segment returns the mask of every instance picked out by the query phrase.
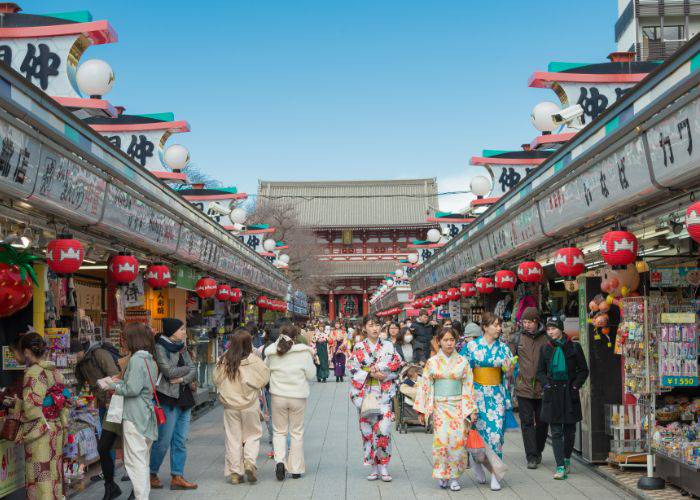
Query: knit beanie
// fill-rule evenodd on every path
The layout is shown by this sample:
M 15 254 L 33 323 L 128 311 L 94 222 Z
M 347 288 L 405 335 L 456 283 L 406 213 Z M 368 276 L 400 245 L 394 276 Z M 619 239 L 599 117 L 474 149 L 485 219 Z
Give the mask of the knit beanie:
M 564 330 L 564 326 L 563 322 L 560 318 L 554 317 L 547 319 L 547 321 L 546 326 L 549 327 L 551 326 L 559 329 L 563 334 Z
M 527 320 L 539 322 L 540 318 L 540 314 L 537 308 L 533 307 L 527 307 L 521 316 L 521 320 Z
M 163 318 L 162 321 L 162 334 L 168 338 L 172 336 L 176 331 L 182 327 L 184 323 L 180 320 L 176 318 Z
M 463 337 L 469 338 L 478 337 L 482 335 L 482 331 L 480 326 L 475 323 L 471 322 L 466 324 L 464 328 L 464 332 Z

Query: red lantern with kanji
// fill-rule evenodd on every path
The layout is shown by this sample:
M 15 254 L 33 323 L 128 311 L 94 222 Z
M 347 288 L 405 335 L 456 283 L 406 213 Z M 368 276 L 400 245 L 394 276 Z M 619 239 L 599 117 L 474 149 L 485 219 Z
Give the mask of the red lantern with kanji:
M 232 288 L 231 291 L 229 299 L 232 303 L 237 303 L 241 301 L 242 297 L 242 291 L 238 288 Z
M 443 290 L 441 290 L 438 294 L 438 304 L 436 305 L 443 305 L 447 303 L 448 302 L 447 291 Z
M 49 268 L 55 273 L 60 276 L 65 276 L 70 275 L 78 271 L 83 262 L 84 256 L 84 251 L 82 243 L 74 238 L 70 235 L 64 234 L 53 240 L 48 243 L 46 253 L 46 261 Z
M 537 283 L 541 281 L 544 275 L 542 266 L 538 262 L 534 261 L 527 261 L 519 264 L 517 273 L 520 280 L 525 283 Z
M 583 252 L 579 248 L 573 247 L 565 247 L 556 251 L 554 260 L 555 268 L 558 274 L 566 279 L 574 279 L 585 271 L 585 260 Z
M 165 264 L 156 263 L 147 267 L 144 273 L 144 279 L 150 287 L 156 290 L 168 287 L 171 278 L 171 274 L 169 268 Z
M 473 297 L 477 294 L 477 290 L 474 284 L 472 283 L 466 282 L 468 283 L 462 283 L 460 286 L 460 292 L 462 296 L 466 298 Z
M 458 289 L 456 288 L 449 288 L 447 292 L 447 297 L 448 301 L 452 302 L 455 301 L 459 301 L 460 297 L 460 293 Z
M 635 262 L 637 256 L 638 242 L 636 237 L 633 233 L 623 230 L 614 230 L 604 234 L 601 240 L 600 249 L 603 260 L 614 269 L 624 269 L 627 265 Z
M 203 277 L 196 282 L 195 288 L 195 292 L 200 298 L 205 299 L 211 298 L 215 296 L 218 288 L 217 283 L 214 279 L 207 277 Z
M 476 280 L 475 286 L 479 293 L 484 294 L 489 294 L 493 292 L 495 287 L 492 279 L 488 277 L 481 277 Z
M 123 252 L 111 257 L 108 264 L 108 276 L 111 281 L 119 285 L 126 285 L 134 281 L 138 277 L 139 262 L 133 255 Z
M 2 244 L 0 248 L 0 317 L 10 316 L 23 309 L 31 302 L 33 294 L 33 284 L 38 284 L 32 263 L 39 258 L 27 252 L 19 252 L 9 244 Z
M 690 237 L 695 241 L 700 243 L 700 201 L 692 204 L 686 209 L 686 226 Z
M 515 272 L 508 270 L 498 270 L 495 275 L 495 284 L 497 288 L 504 290 L 514 290 L 515 286 L 517 280 Z
M 259 309 L 263 309 L 264 310 L 269 308 L 270 307 L 270 303 L 268 297 L 264 296 L 259 296 L 256 302 L 257 305 Z
M 216 292 L 216 296 L 217 300 L 222 301 L 228 301 L 230 300 L 231 288 L 230 286 L 225 284 L 220 284 L 222 285 L 219 285 Z

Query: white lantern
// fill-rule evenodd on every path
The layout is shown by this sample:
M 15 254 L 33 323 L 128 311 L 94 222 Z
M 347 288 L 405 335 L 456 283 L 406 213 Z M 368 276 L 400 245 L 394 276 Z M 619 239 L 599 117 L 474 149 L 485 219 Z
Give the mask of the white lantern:
M 531 112 L 531 122 L 536 129 L 542 132 L 551 132 L 559 126 L 553 120 L 552 115 L 558 113 L 561 109 L 559 105 L 549 101 L 545 101 L 536 105 Z
M 190 160 L 189 151 L 183 146 L 179 144 L 173 144 L 166 149 L 163 156 L 163 160 L 168 167 L 175 171 L 183 170 L 188 164 Z
M 387 286 L 389 287 L 393 287 L 394 283 L 394 280 L 392 278 L 388 278 L 386 282 Z
M 276 243 L 274 239 L 270 238 L 267 238 L 263 243 L 263 247 L 266 252 L 271 252 L 275 250 L 276 248 Z
M 470 185 L 470 191 L 474 194 L 481 197 L 488 195 L 491 191 L 492 187 L 491 182 L 487 177 L 480 175 L 476 175 L 471 178 Z
M 395 274 L 396 278 L 400 279 L 404 276 L 404 272 L 403 269 L 397 269 L 395 272 Z
M 285 254 L 281 254 L 278 259 L 283 265 L 287 265 L 289 263 L 290 259 L 289 255 Z
M 113 71 L 109 64 L 102 60 L 98 59 L 92 59 L 86 61 L 80 65 L 76 73 L 76 82 L 81 92 L 88 96 L 96 98 L 100 98 L 108 93 L 113 87 L 115 76 Z
M 427 236 L 427 240 L 432 243 L 436 243 L 440 241 L 441 237 L 441 233 L 440 230 L 433 228 L 428 231 Z
M 418 254 L 414 254 L 409 254 L 408 256 L 408 260 L 411 264 L 415 264 L 418 262 L 419 258 Z
M 241 224 L 241 225 L 245 223 L 247 217 L 247 213 L 245 209 L 239 207 L 234 209 L 233 209 L 229 215 L 230 219 L 233 224 Z

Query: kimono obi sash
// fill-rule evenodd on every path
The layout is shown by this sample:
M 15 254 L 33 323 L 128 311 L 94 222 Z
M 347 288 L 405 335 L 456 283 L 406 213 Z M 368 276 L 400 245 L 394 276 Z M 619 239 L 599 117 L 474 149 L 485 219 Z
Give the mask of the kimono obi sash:
M 473 370 L 474 382 L 483 386 L 494 386 L 501 385 L 502 381 L 502 371 L 500 367 L 475 367 Z
M 454 379 L 434 379 L 434 397 L 446 397 L 461 396 L 462 392 L 462 381 Z

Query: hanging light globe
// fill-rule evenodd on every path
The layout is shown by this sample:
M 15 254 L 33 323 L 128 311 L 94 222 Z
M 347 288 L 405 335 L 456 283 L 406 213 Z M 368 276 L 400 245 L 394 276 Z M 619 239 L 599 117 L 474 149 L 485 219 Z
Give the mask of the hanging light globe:
M 279 256 L 278 261 L 285 265 L 289 264 L 290 259 L 289 255 L 285 254 L 283 254 Z
M 233 209 L 230 213 L 229 218 L 233 224 L 244 224 L 247 218 L 247 213 L 245 209 L 238 207 Z
M 396 278 L 400 279 L 404 276 L 404 272 L 403 269 L 397 269 L 395 272 L 395 274 Z
M 263 243 L 263 247 L 266 252 L 273 252 L 276 248 L 276 243 L 274 239 L 270 238 L 267 238 Z
M 427 233 L 427 240 L 432 243 L 436 243 L 440 241 L 442 235 L 441 234 L 440 230 L 433 228 L 434 229 L 430 229 Z
M 189 150 L 180 144 L 173 144 L 166 149 L 163 156 L 163 160 L 167 166 L 174 171 L 178 171 L 184 169 L 188 164 L 190 160 Z
M 482 197 L 488 195 L 491 191 L 492 187 L 491 182 L 488 178 L 482 175 L 476 175 L 471 178 L 470 185 L 470 191 L 475 195 Z
M 110 65 L 104 61 L 99 59 L 92 59 L 84 62 L 80 65 L 76 73 L 76 81 L 79 88 L 82 93 L 93 98 L 101 98 L 108 93 L 112 89 L 115 79 L 114 73 Z
M 536 105 L 531 112 L 531 121 L 534 127 L 541 132 L 548 132 L 550 133 L 559 126 L 553 120 L 552 115 L 558 113 L 561 109 L 559 105 L 549 101 L 545 101 Z
M 408 260 L 411 264 L 415 264 L 418 262 L 419 258 L 418 254 L 414 253 L 408 255 Z

